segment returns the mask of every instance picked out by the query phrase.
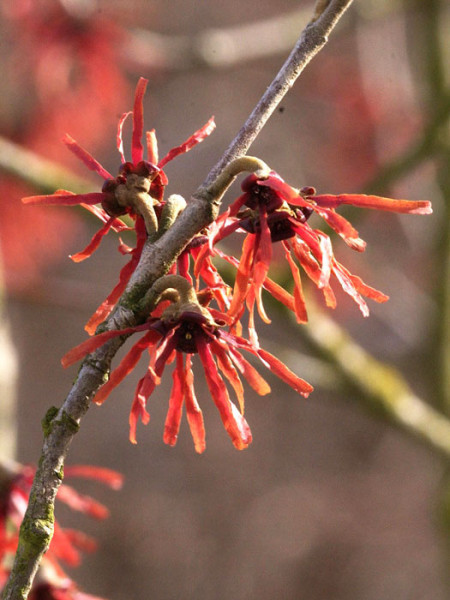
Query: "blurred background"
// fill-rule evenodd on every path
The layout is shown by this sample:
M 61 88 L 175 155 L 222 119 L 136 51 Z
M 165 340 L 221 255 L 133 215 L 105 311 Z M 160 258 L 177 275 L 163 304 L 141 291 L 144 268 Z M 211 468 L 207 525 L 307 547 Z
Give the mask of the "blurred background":
M 271 378 L 272 394 L 261 398 L 246 388 L 246 416 L 255 438 L 249 449 L 238 453 L 229 441 L 199 371 L 195 387 L 206 421 L 207 449 L 201 457 L 195 453 L 185 421 L 176 448 L 163 445 L 162 435 L 171 381 L 169 373 L 149 401 L 150 425 L 138 428 L 138 446 L 128 442 L 128 414 L 139 373 L 133 373 L 101 408 L 93 405 L 71 447 L 68 464 L 95 464 L 118 470 L 125 475 L 124 489 L 115 493 L 81 481 L 77 488 L 102 500 L 112 511 L 107 522 L 91 522 L 58 506 L 57 518 L 64 526 L 81 528 L 98 539 L 100 549 L 70 573 L 83 591 L 115 600 L 212 598 L 310 600 L 445 600 L 449 562 L 444 518 L 446 466 L 439 454 L 363 408 L 369 402 L 305 341 L 305 333 L 279 307 L 267 301 L 273 325 L 259 327 L 262 344 L 316 388 L 306 401 L 287 386 Z M 49 406 L 62 404 L 77 369 L 62 370 L 60 357 L 85 338 L 84 323 L 115 284 L 124 259 L 117 253 L 118 236 L 110 233 L 90 260 L 77 265 L 67 258 L 85 246 L 99 225 L 77 208 L 22 207 L 21 196 L 52 192 L 53 163 L 35 167 L 30 151 L 63 167 L 94 192 L 100 183 L 59 141 L 67 132 L 114 174 L 120 162 L 115 146 L 117 119 L 132 107 L 134 87 L 140 75 L 150 80 L 145 99 L 145 127 L 156 129 L 161 155 L 184 140 L 214 113 L 218 128 L 205 142 L 167 166 L 168 192 L 190 196 L 222 154 L 278 70 L 314 10 L 311 0 L 237 0 L 200 2 L 144 0 L 17 0 L 1 4 L 0 187 L 3 299 L 0 383 L 2 390 L 2 453 L 23 463 L 37 463 L 42 443 L 41 420 Z M 399 371 L 417 395 L 444 414 L 450 412 L 448 355 L 449 301 L 447 266 L 449 251 L 449 53 L 450 7 L 442 0 L 358 0 L 343 18 L 324 49 L 306 69 L 250 150 L 296 187 L 313 186 L 321 193 L 368 192 L 400 198 L 433 200 L 434 214 L 423 217 L 343 209 L 369 245 L 364 255 L 353 253 L 339 239 L 333 240 L 337 257 L 353 272 L 392 298 L 386 305 L 370 305 L 371 316 L 364 320 L 354 303 L 337 290 L 338 306 L 332 316 L 366 351 Z M 235 185 L 224 200 L 232 201 L 240 191 Z

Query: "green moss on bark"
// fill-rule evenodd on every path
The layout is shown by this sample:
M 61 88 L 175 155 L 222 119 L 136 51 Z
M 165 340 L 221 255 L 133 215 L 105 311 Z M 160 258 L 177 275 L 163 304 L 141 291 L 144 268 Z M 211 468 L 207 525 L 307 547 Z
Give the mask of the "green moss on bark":
M 59 409 L 55 406 L 51 406 L 47 411 L 44 417 L 41 422 L 44 435 L 45 438 L 52 432 L 53 421 L 57 414 Z

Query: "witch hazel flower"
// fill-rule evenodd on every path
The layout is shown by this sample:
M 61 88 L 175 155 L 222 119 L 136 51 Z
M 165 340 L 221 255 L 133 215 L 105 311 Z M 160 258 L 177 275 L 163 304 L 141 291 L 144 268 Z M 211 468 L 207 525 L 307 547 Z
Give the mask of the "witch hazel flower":
M 94 595 L 82 592 L 74 581 L 66 574 L 60 571 L 49 564 L 44 559 L 37 574 L 30 592 L 28 596 L 28 600 L 104 600 L 104 598 Z
M 254 172 L 242 182 L 243 193 L 215 223 L 208 246 L 204 247 L 198 258 L 199 264 L 207 255 L 216 254 L 238 267 L 231 304 L 227 315 L 234 320 L 240 319 L 246 305 L 249 311 L 249 332 L 255 342 L 257 336 L 254 327 L 254 309 L 255 303 L 262 321 L 270 322 L 261 299 L 261 293 L 264 288 L 295 312 L 297 320 L 301 323 L 307 322 L 307 310 L 302 288 L 299 266 L 323 293 L 327 306 L 335 308 L 337 299 L 330 284 L 335 279 L 347 294 L 356 302 L 364 316 L 368 316 L 369 310 L 364 297 L 384 303 L 389 297 L 364 283 L 360 278 L 352 274 L 335 258 L 329 236 L 320 230 L 311 227 L 307 221 L 313 213 L 317 214 L 354 250 L 362 252 L 366 245 L 354 227 L 335 210 L 340 206 L 347 204 L 359 207 L 409 214 L 431 214 L 431 202 L 399 200 L 370 195 L 356 194 L 316 194 L 315 188 L 307 187 L 298 190 L 290 186 L 273 170 L 267 177 Z M 268 278 L 268 274 L 273 252 L 273 245 L 281 241 L 294 281 L 294 293 L 293 298 Z M 240 261 L 226 255 L 215 247 L 217 243 L 235 231 L 247 232 Z
M 79 566 L 81 559 L 81 552 L 93 552 L 96 548 L 95 540 L 81 531 L 63 528 L 55 521 L 54 533 L 50 546 L 43 560 L 39 573 L 32 590 L 32 598 L 69 598 L 89 599 L 94 597 L 82 593 L 75 584 L 66 574 L 61 566 L 61 561 L 72 567 Z M 0 465 L 0 588 L 6 582 L 17 546 L 20 526 L 26 511 L 35 471 L 34 467 L 21 465 L 17 463 L 3 461 Z M 103 519 L 109 517 L 109 511 L 105 506 L 89 496 L 77 492 L 72 486 L 62 483 L 58 491 L 57 499 L 76 511 L 86 514 L 97 519 Z M 78 477 L 100 481 L 115 490 L 121 487 L 123 479 L 119 473 L 109 469 L 87 465 L 65 466 L 65 478 Z
M 244 392 L 241 377 L 261 396 L 270 392 L 270 386 L 242 354 L 242 349 L 253 355 L 269 370 L 306 398 L 312 390 L 312 386 L 289 370 L 283 363 L 271 354 L 247 340 L 223 329 L 229 320 L 227 316 L 219 311 L 200 304 L 208 301 L 209 293 L 197 294 L 187 280 L 179 275 L 166 275 L 157 280 L 151 290 L 156 302 L 169 301 L 169 305 L 158 318 L 150 317 L 146 323 L 121 330 L 107 331 L 90 338 L 68 352 L 62 359 L 62 364 L 66 367 L 81 359 L 114 337 L 140 332 L 145 333 L 132 347 L 117 367 L 111 372 L 108 382 L 103 385 L 92 400 L 101 405 L 112 391 L 135 367 L 144 351 L 148 352 L 150 358 L 146 373 L 138 382 L 129 417 L 130 441 L 136 444 L 136 429 L 139 418 L 145 425 L 151 419 L 146 407 L 148 399 L 160 382 L 166 366 L 174 361 L 173 383 L 164 430 L 164 442 L 172 446 L 176 444 L 184 404 L 189 426 L 196 451 L 202 453 L 206 446 L 203 416 L 194 390 L 193 359 L 197 354 L 204 369 L 205 378 L 212 398 L 218 410 L 224 426 L 235 447 L 240 450 L 248 447 L 252 440 L 251 431 L 244 417 Z M 231 385 L 238 400 L 239 408 L 231 401 L 225 380 Z
M 118 283 L 103 303 L 99 306 L 86 325 L 86 330 L 92 335 L 96 328 L 109 314 L 123 292 L 140 258 L 144 244 L 148 237 L 157 232 L 164 202 L 164 192 L 168 179 L 162 168 L 177 156 L 186 152 L 209 136 L 215 128 L 213 117 L 179 146 L 172 148 L 162 159 L 158 159 L 158 146 L 154 129 L 145 133 L 145 143 L 148 157 L 144 159 L 144 125 L 143 100 L 148 80 L 140 78 L 136 87 L 133 110 L 123 114 L 119 121 L 116 140 L 121 162 L 118 175 L 114 177 L 93 157 L 72 138 L 66 134 L 62 141 L 88 168 L 98 174 L 104 181 L 101 191 L 82 194 L 77 194 L 64 190 L 58 190 L 52 195 L 31 196 L 21 199 L 25 204 L 36 205 L 82 205 L 105 223 L 83 250 L 71 256 L 72 260 L 79 262 L 89 257 L 97 249 L 105 235 L 112 229 L 118 232 L 131 229 L 120 217 L 127 216 L 133 221 L 136 234 L 136 246 L 133 248 L 120 241 L 119 250 L 123 255 L 130 255 L 130 260 L 123 268 L 120 274 Z M 126 160 L 123 145 L 123 128 L 126 120 L 132 116 L 131 161 Z

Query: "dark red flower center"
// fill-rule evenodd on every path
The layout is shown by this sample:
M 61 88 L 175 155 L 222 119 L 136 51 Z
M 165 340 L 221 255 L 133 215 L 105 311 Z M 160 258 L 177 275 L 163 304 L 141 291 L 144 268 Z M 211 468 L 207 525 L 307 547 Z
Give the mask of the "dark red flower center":
M 292 224 L 305 223 L 312 213 L 312 209 L 306 208 L 291 207 L 292 213 L 285 210 L 278 210 L 271 213 L 267 216 L 267 221 L 271 236 L 271 242 L 281 241 L 293 237 L 296 233 Z M 259 215 L 255 214 L 242 218 L 240 227 L 249 233 L 260 233 L 261 228 Z
M 192 354 L 198 352 L 197 348 L 196 339 L 197 336 L 202 335 L 205 339 L 205 341 L 209 339 L 198 324 L 190 321 L 184 321 L 178 330 L 176 348 L 179 351 Z
M 210 343 L 216 328 L 208 322 L 205 316 L 199 312 L 187 311 L 180 315 L 177 319 L 167 321 L 166 324 L 170 328 L 176 325 L 177 329 L 174 337 L 175 349 L 182 352 L 193 354 L 198 352 L 196 340 L 201 336 L 206 343 Z
M 245 205 L 254 210 L 264 208 L 268 214 L 282 207 L 284 201 L 279 193 L 267 186 L 262 186 L 255 182 L 246 192 L 246 196 Z

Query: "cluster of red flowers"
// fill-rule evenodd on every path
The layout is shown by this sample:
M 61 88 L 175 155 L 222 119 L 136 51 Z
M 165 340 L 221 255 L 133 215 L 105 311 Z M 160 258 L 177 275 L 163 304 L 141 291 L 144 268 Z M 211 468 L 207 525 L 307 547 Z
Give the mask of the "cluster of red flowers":
M 242 354 L 242 349 L 258 358 L 265 367 L 306 398 L 313 387 L 297 376 L 275 357 L 260 347 L 256 332 L 254 307 L 263 321 L 270 322 L 262 301 L 263 288 L 294 312 L 299 323 L 307 322 L 307 311 L 301 283 L 300 267 L 323 293 L 327 305 L 334 308 L 336 300 L 332 285 L 334 280 L 355 300 L 364 316 L 369 314 L 364 296 L 379 302 L 387 301 L 387 296 L 366 284 L 335 259 L 329 235 L 309 225 L 309 218 L 316 212 L 353 250 L 364 251 L 365 244 L 354 227 L 335 210 L 342 204 L 410 214 L 430 214 L 432 205 L 425 201 L 396 200 L 374 196 L 317 194 L 313 187 L 305 187 L 299 190 L 287 185 L 276 172 L 257 172 L 247 177 L 242 184 L 243 194 L 205 231 L 201 232 L 182 253 L 168 275 L 159 279 L 152 288 L 157 291 L 154 309 L 143 324 L 118 331 L 102 332 L 70 351 L 63 359 L 64 366 L 70 365 L 114 337 L 145 331 L 143 336 L 130 350 L 94 398 L 99 405 L 136 365 L 144 351 L 148 351 L 150 358 L 147 370 L 137 386 L 130 414 L 130 440 L 135 443 L 137 420 L 148 423 L 147 400 L 161 380 L 165 366 L 176 361 L 163 441 L 173 446 L 176 442 L 184 403 L 196 450 L 201 453 L 205 447 L 205 434 L 202 413 L 197 401 L 193 383 L 192 360 L 197 353 L 204 368 L 206 381 L 225 428 L 237 449 L 244 449 L 251 441 L 251 433 L 244 416 L 242 375 L 258 394 L 268 394 L 270 386 Z M 162 169 L 168 161 L 203 140 L 215 127 L 212 119 L 183 144 L 171 150 L 162 160 L 158 160 L 154 130 L 146 133 L 148 160 L 143 160 L 143 97 L 147 81 L 141 79 L 137 85 L 133 111 L 132 162 L 126 162 L 122 147 L 122 128 L 129 113 L 125 113 L 119 122 L 117 141 L 123 164 L 116 179 L 67 135 L 64 142 L 90 168 L 106 180 L 101 192 L 79 195 L 61 190 L 50 196 L 34 196 L 23 200 L 30 204 L 81 204 L 97 214 L 105 223 L 86 249 L 74 256 L 74 260 L 82 260 L 91 254 L 109 229 L 120 231 L 128 226 L 119 218 L 126 214 L 133 220 L 136 233 L 136 246 L 131 250 L 121 242 L 118 250 L 131 253 L 131 260 L 122 270 L 119 283 L 88 323 L 87 330 L 92 334 L 109 313 L 123 291 L 139 260 L 144 243 L 158 230 L 165 201 L 164 194 L 167 179 Z M 292 295 L 268 277 L 273 246 L 281 242 L 294 282 L 294 291 Z M 245 233 L 240 259 L 225 254 L 216 244 L 233 233 Z M 225 284 L 213 263 L 214 256 L 219 256 L 237 268 L 234 290 Z M 247 308 L 249 339 L 243 337 L 241 320 Z M 231 400 L 225 379 L 233 389 L 240 405 L 240 411 Z M 209 305 L 214 301 L 218 308 Z
M 63 528 L 56 522 L 54 528 L 54 534 L 49 549 L 45 555 L 29 597 L 35 600 L 96 600 L 96 597 L 81 592 L 71 578 L 66 574 L 61 566 L 61 561 L 72 567 L 77 566 L 81 559 L 80 552 L 93 552 L 96 548 L 96 542 L 81 531 Z M 25 513 L 35 471 L 33 467 L 14 464 L 1 464 L 0 469 L 0 590 L 4 585 L 9 575 L 18 541 L 19 529 Z M 97 519 L 103 519 L 109 516 L 108 508 L 89 496 L 79 494 L 75 489 L 63 483 L 58 492 L 57 498 L 71 508 Z M 117 472 L 98 467 L 80 465 L 65 467 L 65 477 L 81 477 L 102 482 L 113 489 L 119 489 L 122 484 L 122 476 Z

